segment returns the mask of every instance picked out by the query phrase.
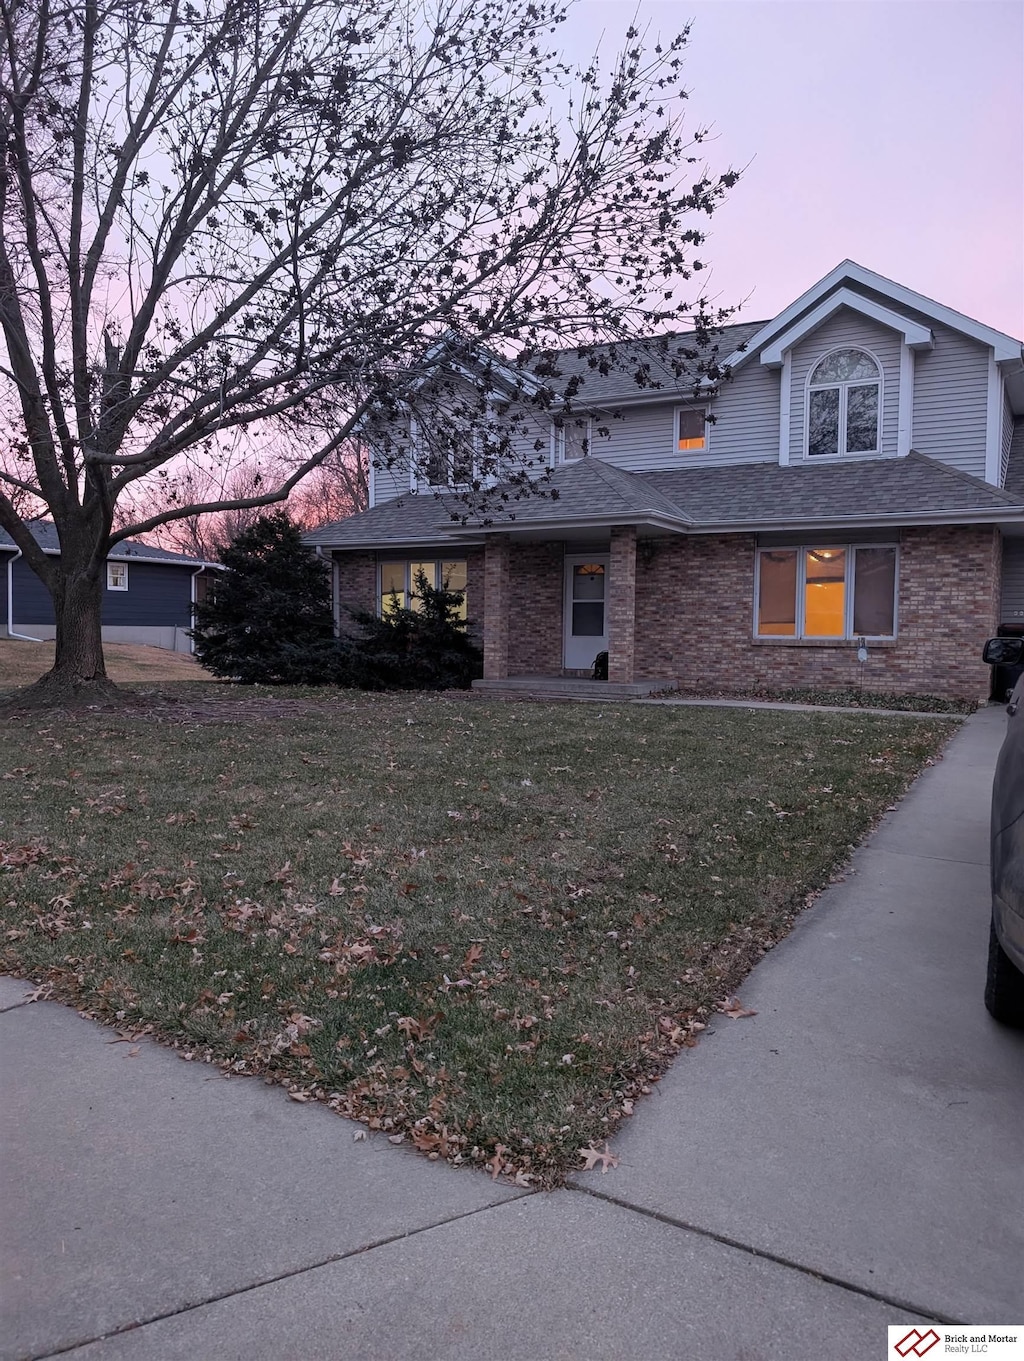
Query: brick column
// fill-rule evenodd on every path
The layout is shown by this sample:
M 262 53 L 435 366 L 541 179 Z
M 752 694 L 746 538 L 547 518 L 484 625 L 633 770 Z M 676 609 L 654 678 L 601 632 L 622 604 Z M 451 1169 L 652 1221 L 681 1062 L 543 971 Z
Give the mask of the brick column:
M 634 526 L 611 528 L 609 579 L 608 624 L 609 652 L 609 683 L 632 683 L 634 676 L 636 554 L 636 530 Z
M 484 619 L 483 623 L 484 679 L 502 680 L 508 677 L 509 638 L 509 541 L 507 535 L 489 535 L 486 540 L 484 564 Z

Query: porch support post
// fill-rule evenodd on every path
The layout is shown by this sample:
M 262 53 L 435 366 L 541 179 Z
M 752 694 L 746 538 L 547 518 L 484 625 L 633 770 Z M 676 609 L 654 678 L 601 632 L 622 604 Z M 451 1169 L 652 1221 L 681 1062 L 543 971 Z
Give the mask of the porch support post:
M 608 635 L 609 641 L 609 666 L 608 679 L 610 683 L 632 683 L 634 676 L 636 553 L 636 526 L 612 527 L 610 543 Z
M 484 678 L 490 680 L 503 680 L 508 677 L 509 629 L 509 540 L 507 535 L 488 535 L 485 546 L 484 579 L 484 616 L 483 629 L 484 651 Z

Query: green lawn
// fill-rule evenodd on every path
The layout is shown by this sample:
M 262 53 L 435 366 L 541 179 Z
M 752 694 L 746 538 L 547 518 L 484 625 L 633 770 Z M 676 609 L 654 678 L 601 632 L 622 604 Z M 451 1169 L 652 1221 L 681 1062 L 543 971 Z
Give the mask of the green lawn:
M 43 980 L 52 993 L 131 1034 L 152 1033 L 196 1058 L 285 1083 L 296 1099 L 319 1099 L 439 1158 L 485 1164 L 529 1184 L 552 1184 L 613 1129 L 742 979 L 955 728 L 953 721 L 655 706 L 536 705 L 425 697 L 250 691 L 184 685 L 157 707 L 7 721 L 0 801 L 0 891 L 4 970 Z

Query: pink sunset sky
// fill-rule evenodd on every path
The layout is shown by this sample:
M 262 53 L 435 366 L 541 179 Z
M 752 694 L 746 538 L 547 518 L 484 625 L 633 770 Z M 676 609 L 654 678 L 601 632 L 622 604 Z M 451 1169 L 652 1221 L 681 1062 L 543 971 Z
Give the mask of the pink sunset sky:
M 644 0 L 579 0 L 557 38 L 567 56 L 582 64 L 598 45 L 609 60 L 632 19 L 667 38 L 693 20 L 685 75 L 690 125 L 712 124 L 717 138 L 706 147 L 711 169 L 746 168 L 726 205 L 713 216 L 702 256 L 713 268 L 710 292 L 723 306 L 744 303 L 741 319 L 769 319 L 846 257 L 1017 338 L 1024 338 L 1024 4 L 1017 0 Z

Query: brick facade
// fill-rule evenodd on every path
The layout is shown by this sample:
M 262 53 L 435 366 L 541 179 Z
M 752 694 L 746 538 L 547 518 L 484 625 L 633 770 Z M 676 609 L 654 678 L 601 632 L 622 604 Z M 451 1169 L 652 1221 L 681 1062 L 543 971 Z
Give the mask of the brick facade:
M 509 596 L 509 544 L 507 536 L 494 535 L 487 541 L 484 560 L 484 620 L 483 625 L 484 679 L 505 679 L 508 675 L 510 594 Z
M 512 544 L 510 564 L 509 676 L 533 675 L 556 676 L 561 674 L 563 662 L 564 545 L 560 542 Z
M 929 527 L 899 531 L 898 639 L 870 643 L 867 663 L 858 662 L 856 643 L 753 639 L 753 598 L 756 540 L 753 535 L 670 537 L 637 542 L 630 531 L 613 531 L 609 580 L 610 680 L 674 679 L 687 690 L 719 692 L 798 687 L 847 688 L 977 699 L 988 695 L 991 674 L 980 658 L 982 641 L 997 631 L 1002 543 L 997 529 L 983 527 Z M 493 535 L 486 550 L 469 549 L 467 603 L 472 629 L 485 645 L 485 676 L 561 675 L 563 656 L 564 551 L 562 542 L 524 543 Z M 376 567 L 373 553 L 338 554 L 338 600 L 365 609 L 376 609 Z M 630 610 L 634 618 L 632 660 L 618 641 L 627 630 Z M 635 572 L 635 591 L 629 591 L 629 573 Z M 488 609 L 504 599 L 506 608 Z
M 636 554 L 637 542 L 635 526 L 612 527 L 610 539 L 610 560 L 608 578 L 608 620 L 609 658 L 608 681 L 614 683 L 631 683 L 634 679 L 636 624 Z
M 899 570 L 897 640 L 869 643 L 867 663 L 858 662 L 856 642 L 805 642 L 753 639 L 753 590 L 756 541 L 752 535 L 658 540 L 642 547 L 637 584 L 636 677 L 642 679 L 674 675 L 686 689 L 727 691 L 748 688 L 784 689 L 789 687 L 846 688 L 976 699 L 988 696 L 990 670 L 981 660 L 981 644 L 997 625 L 1000 573 L 1000 538 L 997 530 L 983 527 L 934 527 L 902 530 Z
M 343 553 L 335 556 L 335 625 L 342 634 L 348 632 L 352 626 L 350 611 L 375 612 L 377 608 L 377 557 L 373 552 Z

